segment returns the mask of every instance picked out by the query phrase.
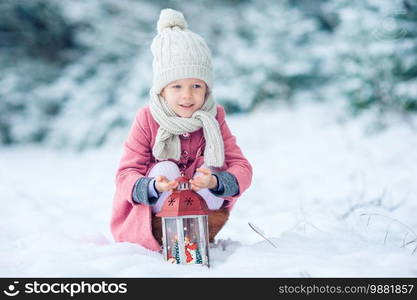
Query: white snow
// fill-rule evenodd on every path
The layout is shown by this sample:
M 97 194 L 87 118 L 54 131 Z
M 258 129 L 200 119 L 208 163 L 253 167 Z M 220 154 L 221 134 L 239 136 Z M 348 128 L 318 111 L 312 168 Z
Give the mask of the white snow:
M 225 240 L 226 251 L 221 246 L 211 249 L 211 268 L 173 265 L 163 261 L 161 254 L 149 251 L 135 244 L 114 242 L 109 231 L 109 224 L 114 188 L 114 177 L 128 128 L 104 148 L 81 153 L 61 151 L 31 146 L 0 149 L 0 276 L 5 277 L 187 277 L 382 277 L 417 276 L 417 251 L 413 254 L 417 242 L 404 244 L 417 238 L 416 200 L 417 192 L 417 131 L 396 117 L 387 121 L 388 127 L 383 131 L 372 130 L 370 114 L 353 120 L 345 119 L 338 109 L 328 104 L 303 105 L 297 108 L 264 108 L 250 115 L 228 117 L 228 122 L 242 149 L 254 168 L 253 185 L 237 202 L 229 222 L 217 237 Z M 273 247 L 249 228 L 248 221 L 265 230 L 266 235 L 279 247 Z

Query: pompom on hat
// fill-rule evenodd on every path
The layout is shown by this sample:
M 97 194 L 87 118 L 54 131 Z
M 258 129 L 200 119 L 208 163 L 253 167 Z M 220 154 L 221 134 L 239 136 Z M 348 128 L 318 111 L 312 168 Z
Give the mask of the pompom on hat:
M 160 33 L 166 28 L 171 28 L 177 26 L 181 29 L 187 29 L 188 25 L 182 13 L 181 12 L 170 9 L 165 9 L 161 11 L 157 26 L 158 33 Z
M 160 14 L 157 24 L 158 35 L 152 40 L 151 49 L 153 56 L 153 84 L 152 89 L 158 95 L 164 87 L 171 82 L 179 79 L 190 78 L 196 78 L 205 81 L 208 87 L 209 92 L 212 92 L 213 80 L 213 73 L 211 53 L 206 43 L 202 37 L 188 29 L 188 25 L 182 13 L 172 9 L 163 9 Z

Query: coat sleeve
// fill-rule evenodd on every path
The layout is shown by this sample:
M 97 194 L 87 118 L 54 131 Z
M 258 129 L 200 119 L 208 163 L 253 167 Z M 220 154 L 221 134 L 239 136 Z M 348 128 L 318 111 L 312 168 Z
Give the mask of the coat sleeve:
M 122 198 L 128 200 L 133 205 L 138 205 L 132 198 L 132 192 L 135 184 L 138 180 L 146 175 L 151 159 L 151 145 L 150 147 L 151 140 L 150 136 L 151 136 L 147 118 L 144 108 L 141 108 L 138 112 L 136 116 L 124 145 L 124 150 L 116 175 L 116 193 L 125 193 Z
M 225 158 L 226 171 L 234 175 L 238 183 L 239 189 L 239 193 L 231 197 L 224 198 L 230 202 L 225 207 L 232 208 L 235 202 L 247 189 L 250 185 L 252 180 L 252 166 L 243 154 L 239 146 L 237 145 L 236 138 L 232 133 L 225 119 L 225 112 L 223 107 L 218 106 L 218 112 L 217 119 L 219 123 L 221 132 L 223 137 L 224 144 Z

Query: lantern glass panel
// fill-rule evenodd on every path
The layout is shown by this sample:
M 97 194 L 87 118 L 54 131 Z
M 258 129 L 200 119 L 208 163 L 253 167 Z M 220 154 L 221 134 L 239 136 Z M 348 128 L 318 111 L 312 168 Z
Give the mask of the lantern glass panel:
M 184 241 L 185 255 L 187 264 L 203 264 L 203 259 L 202 255 L 204 255 L 203 249 L 201 249 L 201 245 L 204 245 L 201 240 L 203 238 L 204 240 L 204 233 L 201 234 L 199 225 L 198 218 L 183 218 Z
M 170 218 L 166 218 L 165 221 L 166 245 L 167 249 L 166 254 L 167 255 L 166 260 L 170 261 L 172 263 L 180 263 L 180 253 L 178 241 L 178 237 L 177 224 L 175 219 Z

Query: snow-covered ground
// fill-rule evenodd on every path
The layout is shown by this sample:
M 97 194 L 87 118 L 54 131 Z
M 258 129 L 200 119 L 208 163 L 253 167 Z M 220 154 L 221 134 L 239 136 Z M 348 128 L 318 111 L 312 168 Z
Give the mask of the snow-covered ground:
M 173 265 L 164 262 L 161 255 L 133 244 L 114 242 L 109 231 L 109 222 L 114 190 L 114 176 L 119 160 L 126 131 L 104 148 L 81 153 L 77 153 L 32 147 L 4 148 L 0 150 L 0 277 L 92 277 L 230 277 L 382 277 L 417 277 L 417 251 L 413 254 L 417 236 L 417 132 L 405 123 L 392 118 L 386 131 L 372 131 L 367 117 L 345 121 L 334 107 L 327 105 L 306 105 L 296 109 L 283 108 L 275 110 L 263 109 L 250 115 L 228 117 L 229 124 L 245 154 L 254 167 L 254 178 L 252 186 L 236 204 L 229 222 L 217 238 L 226 240 L 226 251 L 221 246 L 211 250 L 211 268 Z M 276 245 L 276 249 L 249 228 L 248 222 L 255 223 Z

